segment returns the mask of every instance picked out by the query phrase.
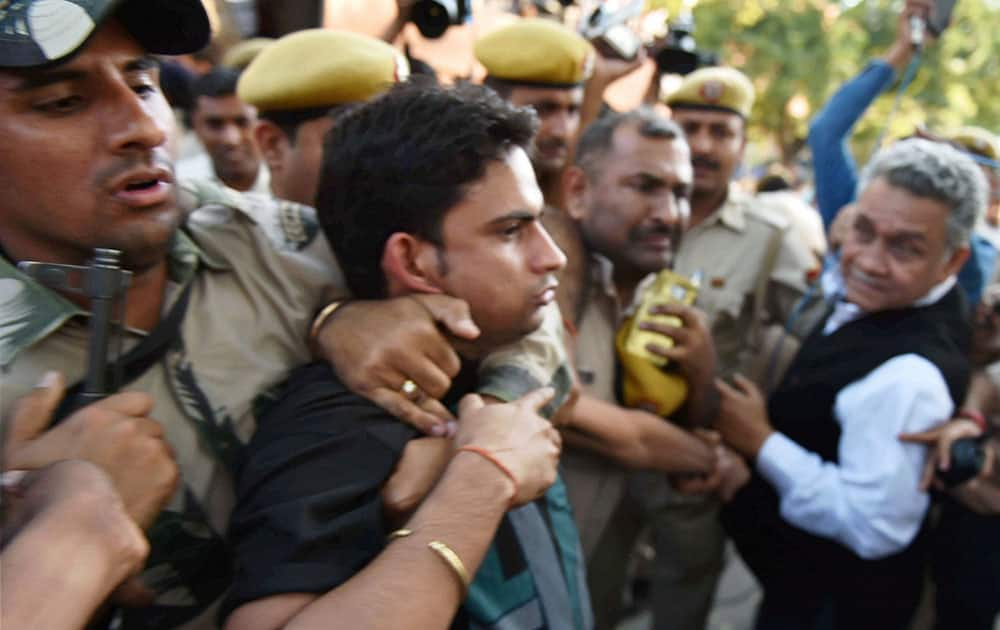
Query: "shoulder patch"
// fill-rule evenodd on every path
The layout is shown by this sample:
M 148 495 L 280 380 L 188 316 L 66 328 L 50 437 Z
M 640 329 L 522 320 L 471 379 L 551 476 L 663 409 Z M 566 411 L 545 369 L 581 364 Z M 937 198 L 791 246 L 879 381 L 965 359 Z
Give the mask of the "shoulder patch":
M 267 235 L 275 247 L 281 250 L 299 251 L 309 245 L 319 232 L 319 224 L 313 208 L 301 204 L 264 195 L 244 194 L 244 210 L 260 227 Z

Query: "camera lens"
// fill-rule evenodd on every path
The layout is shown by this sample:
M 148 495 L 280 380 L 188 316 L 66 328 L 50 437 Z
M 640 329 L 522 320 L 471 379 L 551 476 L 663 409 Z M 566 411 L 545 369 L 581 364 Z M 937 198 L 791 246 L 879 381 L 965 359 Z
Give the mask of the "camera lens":
M 420 0 L 412 8 L 412 19 L 423 36 L 430 39 L 438 38 L 442 36 L 450 25 L 460 23 L 463 16 L 459 15 L 459 8 L 456 0 Z

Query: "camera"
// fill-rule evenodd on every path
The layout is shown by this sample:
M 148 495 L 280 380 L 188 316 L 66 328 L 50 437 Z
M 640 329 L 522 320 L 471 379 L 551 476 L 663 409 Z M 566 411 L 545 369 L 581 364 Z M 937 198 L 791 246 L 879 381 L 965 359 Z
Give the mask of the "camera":
M 985 463 L 986 454 L 981 440 L 977 438 L 963 438 L 955 441 L 950 448 L 951 464 L 946 471 L 938 470 L 935 475 L 947 486 L 951 487 L 961 484 L 978 475 Z
M 471 6 L 471 0 L 420 0 L 412 6 L 411 19 L 425 38 L 433 39 L 441 37 L 450 26 L 463 24 L 470 19 L 472 11 Z
M 665 45 L 656 55 L 656 61 L 658 69 L 661 74 L 671 74 L 686 75 L 701 67 L 718 65 L 718 54 L 711 52 L 698 50 L 694 36 L 694 21 L 692 15 L 683 15 L 670 25 Z
M 610 12 L 602 5 L 598 6 L 582 25 L 581 33 L 586 39 L 590 40 L 601 55 L 607 57 L 615 57 L 623 60 L 630 61 L 636 58 L 643 44 L 638 35 L 627 25 L 627 21 L 640 15 L 643 8 L 643 0 L 634 0 L 616 11 Z

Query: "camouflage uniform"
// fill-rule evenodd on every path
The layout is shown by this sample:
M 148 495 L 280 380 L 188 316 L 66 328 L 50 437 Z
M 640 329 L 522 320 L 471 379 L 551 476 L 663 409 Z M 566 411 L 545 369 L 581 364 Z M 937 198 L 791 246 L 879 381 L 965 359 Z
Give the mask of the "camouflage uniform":
M 185 287 L 191 286 L 188 307 L 178 335 L 163 358 L 124 389 L 148 392 L 156 401 L 152 416 L 161 423 L 177 457 L 183 483 L 149 533 L 152 550 L 143 578 L 156 594 L 155 605 L 126 612 L 124 628 L 215 628 L 215 606 L 231 581 L 231 558 L 222 537 L 233 505 L 232 471 L 241 449 L 254 430 L 254 407 L 267 401 L 262 394 L 282 381 L 290 368 L 309 360 L 306 335 L 313 316 L 326 300 L 344 297 L 343 280 L 310 208 L 261 196 L 250 197 L 207 187 L 195 192 L 201 201 L 215 201 L 190 213 L 184 228 L 178 232 L 168 253 L 169 284 L 165 309 L 169 309 Z M 0 401 L 5 417 L 16 398 L 30 391 L 47 370 L 59 369 L 71 384 L 83 379 L 87 352 L 87 313 L 19 272 L 5 259 L 0 258 Z M 486 363 L 481 382 L 486 392 L 508 399 L 566 372 L 558 317 L 548 316 L 547 327 Z M 124 352 L 139 342 L 144 333 L 125 331 Z

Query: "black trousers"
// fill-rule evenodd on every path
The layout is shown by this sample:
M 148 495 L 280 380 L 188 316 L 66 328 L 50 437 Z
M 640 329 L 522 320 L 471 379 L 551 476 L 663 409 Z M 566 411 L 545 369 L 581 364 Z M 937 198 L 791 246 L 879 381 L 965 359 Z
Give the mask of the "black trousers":
M 936 588 L 936 630 L 992 630 L 996 618 L 1000 610 L 1000 516 L 982 516 L 967 509 L 951 499 L 946 499 L 942 507 L 939 521 L 933 535 L 933 557 L 932 574 Z

